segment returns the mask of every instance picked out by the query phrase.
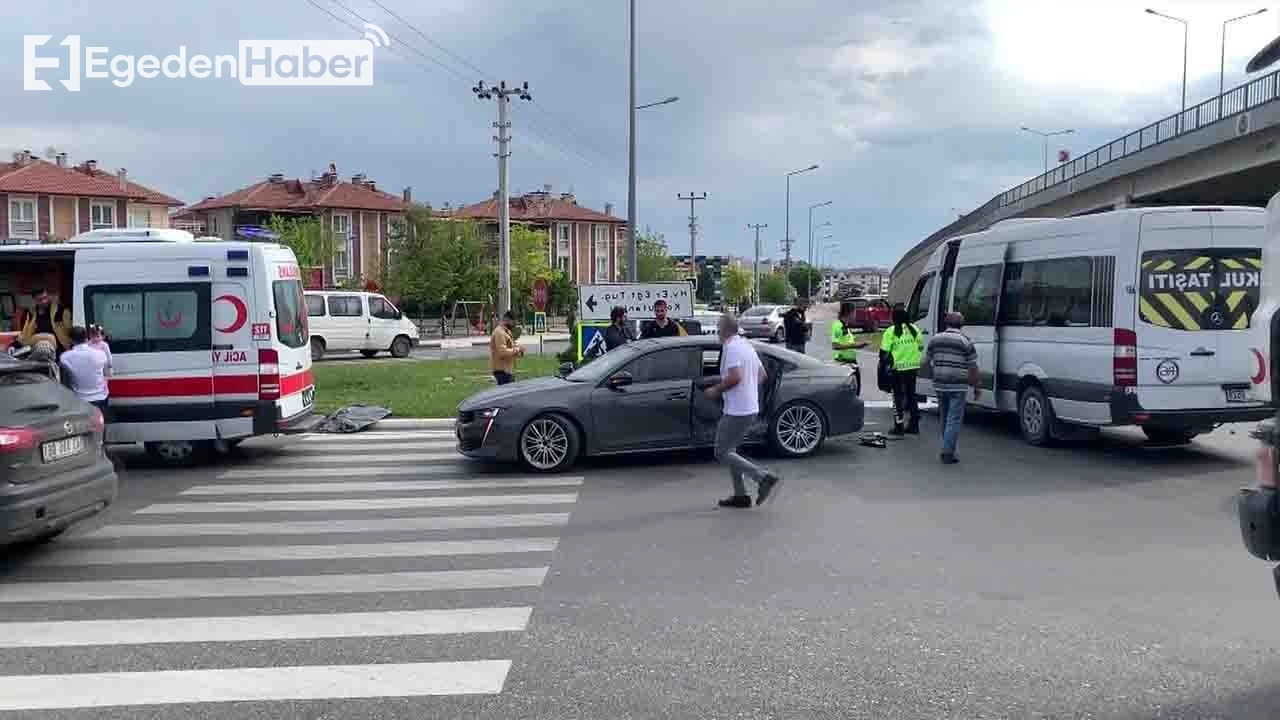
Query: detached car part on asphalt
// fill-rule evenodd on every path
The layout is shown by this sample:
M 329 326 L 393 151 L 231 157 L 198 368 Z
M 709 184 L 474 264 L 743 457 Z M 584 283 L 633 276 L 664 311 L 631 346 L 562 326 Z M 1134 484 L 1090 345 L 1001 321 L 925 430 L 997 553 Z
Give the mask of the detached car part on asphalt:
M 115 500 L 118 480 L 113 465 L 103 450 L 103 415 L 53 379 L 49 368 L 44 364 L 14 360 L 0 354 L 0 545 L 23 541 L 43 541 L 56 536 L 72 524 L 102 511 Z
M 722 403 L 706 399 L 702 392 L 719 372 L 720 343 L 711 337 L 692 336 L 634 342 L 616 349 L 565 376 L 522 381 L 478 393 L 461 403 L 455 427 L 460 453 L 476 459 L 522 463 L 536 471 L 551 472 L 568 469 L 579 457 L 709 447 L 713 445 Z M 863 427 L 864 405 L 857 395 L 855 377 L 847 367 L 829 365 L 783 348 L 755 345 L 770 378 L 761 387 L 761 414 L 747 442 L 767 445 L 783 456 L 802 457 L 817 452 L 826 438 L 854 433 Z

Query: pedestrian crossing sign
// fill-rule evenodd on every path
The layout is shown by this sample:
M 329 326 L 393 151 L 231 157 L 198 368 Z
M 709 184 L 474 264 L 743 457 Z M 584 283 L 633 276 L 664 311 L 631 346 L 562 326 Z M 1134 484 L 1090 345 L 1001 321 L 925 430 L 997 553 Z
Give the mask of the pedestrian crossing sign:
M 547 332 L 547 314 L 544 312 L 533 312 L 533 334 L 542 335 Z

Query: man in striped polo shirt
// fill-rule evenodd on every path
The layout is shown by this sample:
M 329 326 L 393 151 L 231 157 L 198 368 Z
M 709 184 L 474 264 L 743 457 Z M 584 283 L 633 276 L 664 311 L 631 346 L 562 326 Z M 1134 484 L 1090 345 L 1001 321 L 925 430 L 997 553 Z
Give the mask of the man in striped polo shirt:
M 976 350 L 968 337 L 961 330 L 965 319 L 959 312 L 948 312 L 944 318 L 945 331 L 932 337 L 927 345 L 925 361 L 931 369 L 931 378 L 938 397 L 939 415 L 942 439 L 941 460 L 942 464 L 954 464 L 958 462 L 955 452 L 959 432 L 963 422 L 968 390 L 973 387 L 975 401 L 981 392 Z

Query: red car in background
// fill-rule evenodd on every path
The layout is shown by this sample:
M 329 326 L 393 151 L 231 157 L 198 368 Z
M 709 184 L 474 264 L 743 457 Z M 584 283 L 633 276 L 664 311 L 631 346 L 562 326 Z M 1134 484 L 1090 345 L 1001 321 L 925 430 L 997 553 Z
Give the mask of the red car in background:
M 892 322 L 892 306 L 882 297 L 858 297 L 846 301 L 853 303 L 855 308 L 854 321 L 854 326 L 868 332 L 872 332 L 889 326 Z

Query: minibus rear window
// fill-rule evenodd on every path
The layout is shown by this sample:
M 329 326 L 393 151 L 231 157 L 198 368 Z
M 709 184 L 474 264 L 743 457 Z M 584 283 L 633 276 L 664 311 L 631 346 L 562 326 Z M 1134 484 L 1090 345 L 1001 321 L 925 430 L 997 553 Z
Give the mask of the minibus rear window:
M 1192 249 L 1144 251 L 1141 261 L 1139 304 L 1139 317 L 1147 324 L 1183 331 L 1216 330 L 1243 330 L 1248 328 L 1252 314 L 1259 304 L 1262 260 L 1260 250 L 1256 248 L 1194 250 Z

